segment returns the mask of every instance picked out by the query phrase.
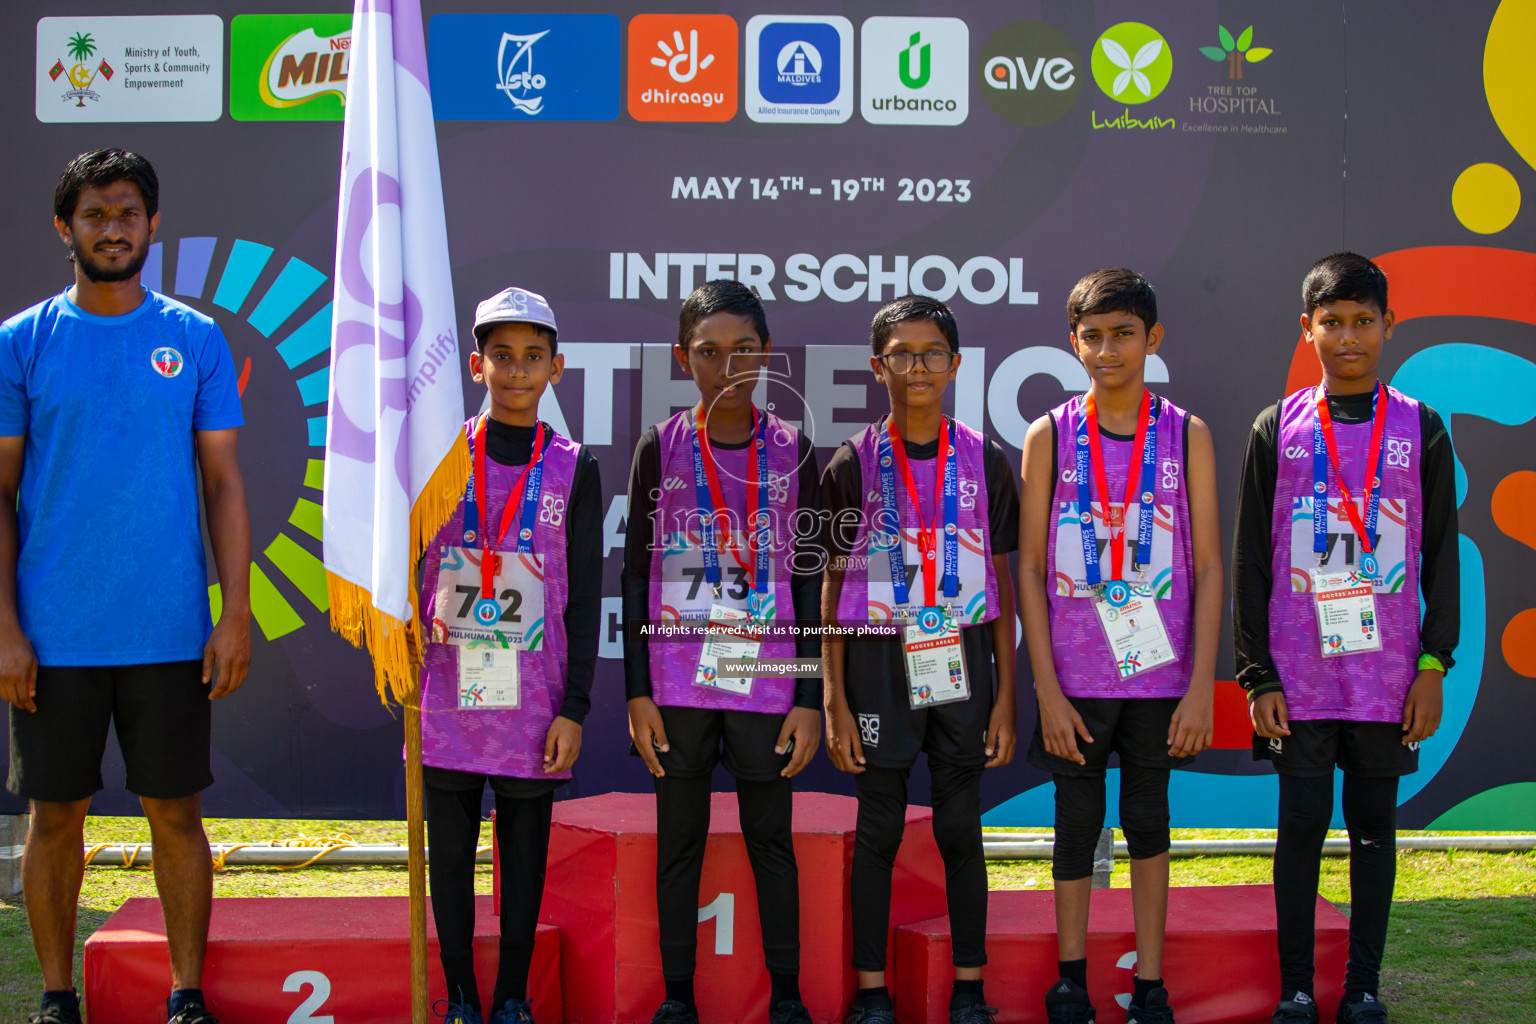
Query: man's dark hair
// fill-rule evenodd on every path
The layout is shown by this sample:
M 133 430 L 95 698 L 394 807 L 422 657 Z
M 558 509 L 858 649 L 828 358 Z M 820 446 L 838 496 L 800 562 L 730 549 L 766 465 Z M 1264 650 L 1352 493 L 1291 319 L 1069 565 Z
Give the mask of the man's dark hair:
M 1364 304 L 1374 304 L 1381 313 L 1388 309 L 1388 284 L 1386 275 L 1374 262 L 1353 252 L 1338 252 L 1320 259 L 1309 270 L 1302 284 L 1303 314 L 1309 318 L 1318 307 L 1340 301 L 1352 301 Z
M 87 188 L 103 188 L 116 182 L 126 180 L 137 186 L 143 199 L 147 216 L 152 217 L 158 212 L 158 181 L 156 173 L 148 161 L 137 154 L 119 149 L 105 149 L 78 155 L 66 166 L 55 190 L 54 209 L 56 217 L 68 223 L 77 205 L 80 192 Z
M 871 325 L 871 343 L 874 354 L 880 355 L 891 334 L 897 325 L 905 321 L 921 320 L 933 322 L 944 336 L 952 352 L 959 352 L 958 327 L 953 313 L 947 305 L 937 299 L 927 296 L 909 294 L 892 300 L 881 307 L 873 317 Z
M 1080 279 L 1069 294 L 1067 305 L 1070 329 L 1074 336 L 1081 319 L 1086 316 L 1117 312 L 1127 312 L 1142 319 L 1147 332 L 1158 322 L 1157 300 L 1153 286 L 1140 274 L 1126 267 L 1108 267 L 1093 271 Z
M 683 301 L 679 316 L 678 344 L 686 349 L 697 325 L 706 318 L 717 313 L 731 313 L 750 319 L 760 339 L 766 344 L 771 340 L 762 302 L 754 291 L 738 281 L 730 279 L 716 279 L 700 285 Z
M 551 359 L 558 354 L 558 345 L 556 333 L 544 325 L 523 321 L 504 321 L 483 326 L 480 330 L 474 332 L 477 353 L 484 354 L 486 340 L 492 330 L 504 323 L 524 322 L 534 329 L 547 341 L 550 351 Z

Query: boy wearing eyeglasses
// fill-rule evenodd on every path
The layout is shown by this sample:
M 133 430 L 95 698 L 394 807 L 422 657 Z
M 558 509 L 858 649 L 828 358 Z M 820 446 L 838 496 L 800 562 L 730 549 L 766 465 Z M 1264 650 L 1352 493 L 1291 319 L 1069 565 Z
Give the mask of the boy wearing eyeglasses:
M 828 463 L 821 482 L 828 567 L 822 598 L 824 624 L 838 627 L 822 638 L 828 749 L 836 768 L 854 774 L 858 795 L 857 839 L 852 869 L 853 963 L 859 982 L 848 1024 L 894 1024 L 893 1005 L 885 983 L 893 863 L 904 833 L 908 775 L 920 752 L 928 755 L 935 838 L 943 858 L 956 974 L 949 1015 L 952 1024 L 990 1024 L 996 1009 L 986 1006 L 981 975 L 986 958 L 987 879 L 979 818 L 982 770 L 1009 763 L 1015 748 L 1014 611 L 1008 556 L 1017 543 L 1018 498 L 1011 468 L 999 444 L 943 413 L 944 394 L 960 365 L 957 325 L 950 308 L 932 298 L 908 295 L 883 306 L 873 318 L 871 370 L 888 392 L 891 412 L 843 443 Z
M 1106 815 L 1106 765 L 1112 752 L 1120 756 L 1120 824 L 1129 847 L 1137 960 L 1127 1024 L 1174 1024 L 1161 963 L 1169 886 L 1169 772 L 1211 744 L 1214 665 L 1223 589 L 1213 444 L 1206 424 L 1146 389 L 1145 364 L 1164 338 L 1153 289 L 1140 273 L 1114 266 L 1089 273 L 1076 284 L 1067 301 L 1072 349 L 1085 369 L 1090 388 L 1037 420 L 1026 434 L 1023 459 L 1024 503 L 1036 514 L 1021 516 L 1020 595 L 1039 712 L 1027 760 L 1054 775 L 1056 809 L 1053 866 L 1060 978 L 1044 996 L 1050 1024 L 1092 1024 L 1086 953 L 1094 850 Z

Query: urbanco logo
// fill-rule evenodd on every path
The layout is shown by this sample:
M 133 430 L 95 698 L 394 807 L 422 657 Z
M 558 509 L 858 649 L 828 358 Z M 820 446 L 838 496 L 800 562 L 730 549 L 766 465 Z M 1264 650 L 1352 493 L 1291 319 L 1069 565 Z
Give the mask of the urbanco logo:
M 1055 121 L 1067 113 L 1075 103 L 1081 90 L 1083 62 L 1071 39 L 1060 29 L 1046 22 L 1025 20 L 1002 26 L 990 36 L 981 48 L 977 58 L 978 83 L 981 94 L 991 109 L 1006 120 L 1022 126 L 1039 126 Z
M 1092 76 L 1106 96 L 1119 103 L 1132 105 L 1147 102 L 1159 95 L 1171 80 L 1173 63 L 1171 49 L 1158 31 L 1150 26 L 1139 22 L 1122 22 L 1107 29 L 1095 42 L 1090 61 Z
M 847 18 L 785 15 L 757 15 L 748 21 L 746 32 L 745 104 L 748 115 L 753 121 L 773 123 L 842 123 L 852 115 L 853 29 Z
M 646 14 L 633 17 L 628 28 L 628 106 L 631 116 L 640 121 L 728 121 L 736 114 L 739 64 L 736 20 L 726 15 L 668 15 Z
M 882 124 L 956 125 L 964 122 L 968 112 L 968 27 L 959 18 L 869 17 L 861 27 L 861 111 L 866 121 Z

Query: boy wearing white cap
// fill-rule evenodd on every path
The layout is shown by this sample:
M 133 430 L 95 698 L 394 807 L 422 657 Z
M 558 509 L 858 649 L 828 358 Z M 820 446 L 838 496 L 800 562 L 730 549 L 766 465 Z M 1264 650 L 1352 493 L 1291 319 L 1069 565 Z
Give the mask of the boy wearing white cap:
M 543 890 L 554 790 L 567 780 L 578 752 L 596 658 L 600 611 L 602 499 L 598 465 L 592 454 L 537 419 L 540 396 L 563 375 L 554 316 L 543 296 L 513 286 L 478 304 L 473 330 L 477 350 L 468 357 L 471 374 L 488 392 L 488 409 L 465 423 L 474 463 L 464 498 L 425 553 L 419 607 L 426 644 L 422 682 L 422 732 L 431 900 L 448 994 L 447 1024 L 483 1024 L 482 1005 L 473 967 L 474 867 L 486 781 L 494 793 L 502 893 L 500 960 L 490 1007 L 489 1024 L 532 1024 L 528 977 Z

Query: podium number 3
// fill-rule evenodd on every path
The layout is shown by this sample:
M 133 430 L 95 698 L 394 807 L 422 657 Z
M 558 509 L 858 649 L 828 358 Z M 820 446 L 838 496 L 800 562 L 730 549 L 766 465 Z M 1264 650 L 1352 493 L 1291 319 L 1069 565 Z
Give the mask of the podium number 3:
M 698 916 L 699 923 L 714 919 L 716 923 L 715 944 L 715 956 L 727 956 L 733 954 L 734 910 L 735 899 L 733 893 L 722 892 L 715 900 L 699 909 Z
M 310 987 L 310 995 L 291 1013 L 286 1024 L 334 1024 L 334 1015 L 316 1015 L 315 1011 L 320 1010 L 331 993 L 331 984 L 327 976 L 319 971 L 301 970 L 290 974 L 283 983 L 283 992 L 300 992 L 306 986 Z

